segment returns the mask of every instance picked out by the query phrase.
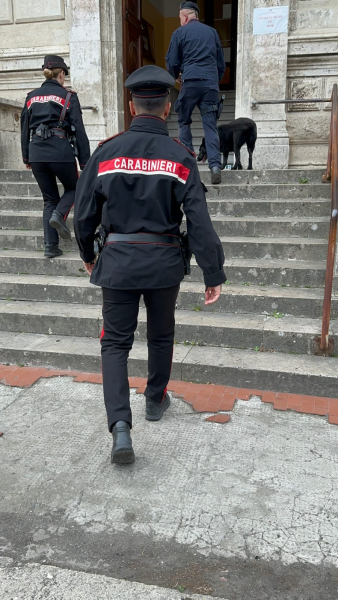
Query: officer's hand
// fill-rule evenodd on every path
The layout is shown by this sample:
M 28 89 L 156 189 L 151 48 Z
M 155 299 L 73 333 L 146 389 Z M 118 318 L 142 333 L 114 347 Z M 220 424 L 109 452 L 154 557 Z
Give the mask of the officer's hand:
M 177 83 L 180 84 L 182 83 L 182 75 L 179 75 L 179 76 L 176 80 Z
M 222 286 L 218 286 L 214 287 L 208 287 L 205 293 L 205 305 L 207 306 L 212 304 L 218 301 L 220 297 L 222 290 Z
M 90 263 L 84 263 L 84 266 L 86 271 L 89 276 L 91 276 L 93 270 L 96 262 L 96 259 Z
M 27 170 L 31 170 L 32 168 L 30 164 L 26 164 L 26 168 Z

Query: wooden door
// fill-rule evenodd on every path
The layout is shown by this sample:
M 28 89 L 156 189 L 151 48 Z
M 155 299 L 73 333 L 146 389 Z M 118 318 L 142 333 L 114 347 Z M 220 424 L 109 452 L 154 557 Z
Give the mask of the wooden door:
M 137 69 L 141 67 L 143 63 L 142 48 L 142 35 L 141 12 L 141 0 L 123 0 L 123 67 L 124 81 Z M 124 104 L 125 128 L 128 129 L 131 121 L 131 117 L 129 109 L 129 101 L 131 98 L 130 92 L 124 88 Z

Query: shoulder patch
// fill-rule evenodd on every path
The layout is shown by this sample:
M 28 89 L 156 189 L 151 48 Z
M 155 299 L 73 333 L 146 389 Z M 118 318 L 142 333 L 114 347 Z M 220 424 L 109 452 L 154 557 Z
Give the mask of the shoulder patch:
M 192 151 L 188 148 L 182 143 L 181 143 L 179 139 L 173 138 L 175 142 L 182 146 L 185 149 L 195 158 L 196 158 L 196 156 L 195 152 Z
M 124 134 L 125 132 L 123 131 L 108 138 L 98 143 L 98 147 L 100 147 L 106 143 L 107 142 L 115 138 Z

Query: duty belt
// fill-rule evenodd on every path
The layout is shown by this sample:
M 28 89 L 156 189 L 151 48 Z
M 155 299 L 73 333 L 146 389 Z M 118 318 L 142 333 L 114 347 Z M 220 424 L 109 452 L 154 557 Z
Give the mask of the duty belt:
M 44 126 L 45 130 L 51 132 L 51 134 L 44 137 L 41 139 L 47 139 L 51 137 L 52 136 L 56 136 L 62 138 L 68 139 L 68 132 L 65 130 L 61 128 L 51 128 L 47 126 Z M 38 135 L 36 136 L 41 137 L 37 131 L 41 125 L 37 128 L 33 129 L 31 129 L 31 136 L 34 135 Z
M 127 234 L 109 233 L 106 239 L 106 244 L 112 244 L 110 243 L 120 242 L 144 244 L 151 244 L 170 245 L 175 246 L 181 248 L 180 238 L 174 235 L 158 234 L 139 233 L 133 234 Z
M 59 128 L 50 128 L 53 134 L 53 135 L 64 138 L 65 136 L 66 140 L 68 138 L 68 134 L 66 130 Z

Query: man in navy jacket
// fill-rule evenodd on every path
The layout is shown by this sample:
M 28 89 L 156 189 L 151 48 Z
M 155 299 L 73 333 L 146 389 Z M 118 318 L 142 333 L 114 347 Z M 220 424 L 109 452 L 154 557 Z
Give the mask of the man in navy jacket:
M 175 108 L 178 115 L 180 141 L 188 148 L 193 151 L 192 136 L 190 126 L 192 122 L 191 116 L 196 105 L 200 109 L 202 118 L 211 173 L 212 183 L 217 184 L 221 182 L 221 162 L 217 121 L 219 83 L 222 79 L 225 71 L 225 64 L 223 51 L 217 31 L 199 21 L 199 6 L 193 2 L 183 2 L 180 7 L 180 15 L 181 27 L 174 32 L 171 41 L 166 59 L 168 72 L 177 80 L 181 82 L 181 90 Z

